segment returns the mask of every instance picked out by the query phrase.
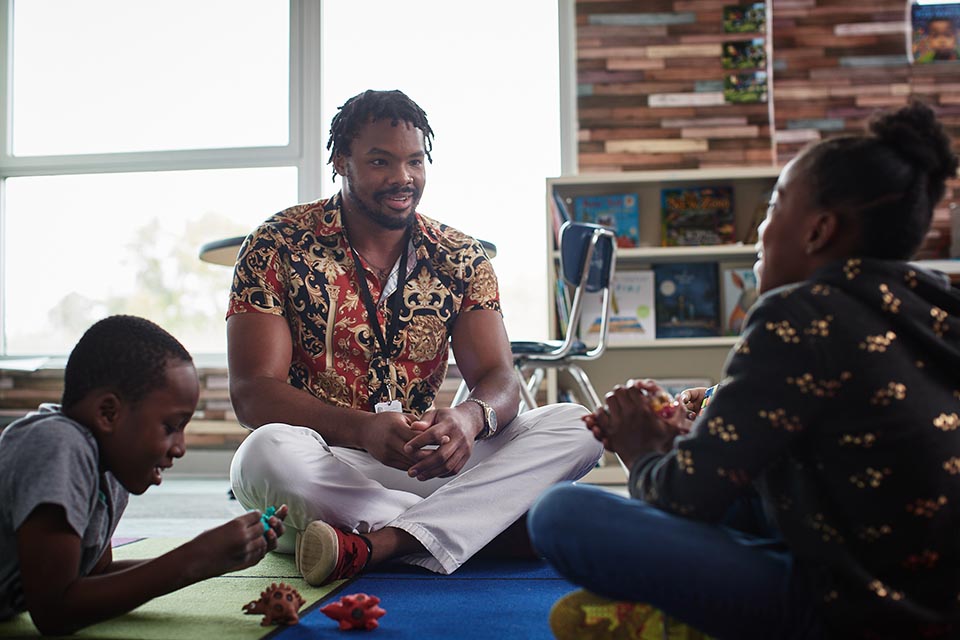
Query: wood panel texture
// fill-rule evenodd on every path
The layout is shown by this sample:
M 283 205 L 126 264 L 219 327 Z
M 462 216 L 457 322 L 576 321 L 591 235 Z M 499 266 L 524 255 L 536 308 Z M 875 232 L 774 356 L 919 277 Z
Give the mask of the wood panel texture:
M 935 108 L 956 144 L 960 144 L 960 63 L 911 64 L 906 50 L 908 18 L 906 1 L 862 0 L 767 0 L 767 32 L 756 34 L 724 33 L 723 7 L 734 3 L 729 0 L 648 0 L 620 1 L 576 0 L 578 68 L 579 168 L 580 173 L 784 164 L 810 143 L 832 136 L 860 132 L 874 111 L 902 106 L 915 97 Z M 736 104 L 724 101 L 722 91 L 726 70 L 721 63 L 722 43 L 753 38 L 766 39 L 768 102 Z M 933 233 L 943 228 L 949 206 L 960 206 L 960 181 L 954 181 L 934 223 Z M 925 245 L 923 257 L 943 257 L 943 241 Z

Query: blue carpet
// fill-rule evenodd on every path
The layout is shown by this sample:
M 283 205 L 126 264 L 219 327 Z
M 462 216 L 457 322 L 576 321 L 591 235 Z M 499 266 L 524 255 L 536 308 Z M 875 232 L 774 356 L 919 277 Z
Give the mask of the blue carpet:
M 524 561 L 497 561 L 473 559 L 450 576 L 439 575 L 416 567 L 398 566 L 367 573 L 335 592 L 307 611 L 302 612 L 300 624 L 282 629 L 269 636 L 273 640 L 290 640 L 341 637 L 336 623 L 321 612 L 320 608 L 342 596 L 359 592 L 377 596 L 387 613 L 379 619 L 380 626 L 373 633 L 377 640 L 397 639 L 428 640 L 436 638 L 466 640 L 498 638 L 523 640 L 552 639 L 547 617 L 553 602 L 577 587 L 560 577 L 546 562 Z M 359 630 L 353 638 L 365 637 L 365 632 Z

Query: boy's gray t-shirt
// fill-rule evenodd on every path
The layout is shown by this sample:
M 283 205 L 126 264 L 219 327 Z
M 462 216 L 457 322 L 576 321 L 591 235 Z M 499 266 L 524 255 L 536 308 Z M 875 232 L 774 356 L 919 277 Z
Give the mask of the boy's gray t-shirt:
M 16 531 L 39 504 L 62 505 L 69 525 L 81 538 L 81 557 L 79 575 L 88 575 L 110 544 L 111 537 L 127 504 L 129 494 L 109 472 L 103 475 L 104 485 L 100 483 L 99 451 L 95 438 L 87 428 L 63 414 L 58 405 L 44 404 L 36 411 L 10 424 L 0 435 L 0 620 L 6 619 L 25 609 L 20 576 Z

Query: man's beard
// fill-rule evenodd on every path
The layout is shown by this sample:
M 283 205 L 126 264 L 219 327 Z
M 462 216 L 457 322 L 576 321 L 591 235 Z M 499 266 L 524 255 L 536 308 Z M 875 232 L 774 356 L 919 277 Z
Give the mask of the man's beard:
M 412 197 L 412 206 L 409 214 L 402 217 L 388 214 L 369 206 L 361 199 L 356 197 L 350 198 L 358 213 L 379 226 L 389 230 L 398 230 L 407 228 L 414 223 L 416 207 L 420 199 L 420 192 L 415 188 L 394 188 L 375 192 L 371 198 L 378 204 L 387 197 L 404 193 L 409 193 Z

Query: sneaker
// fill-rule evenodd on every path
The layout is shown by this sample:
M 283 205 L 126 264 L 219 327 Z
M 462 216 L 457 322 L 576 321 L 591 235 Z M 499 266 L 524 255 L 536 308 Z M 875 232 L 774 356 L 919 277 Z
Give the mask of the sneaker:
M 298 534 L 296 538 L 295 560 L 298 571 L 311 586 L 320 586 L 357 575 L 366 567 L 370 556 L 370 548 L 366 540 L 358 534 L 343 532 L 322 521 L 317 520 L 310 523 L 304 531 Z
M 611 600 L 580 589 L 567 595 L 554 603 L 549 616 L 549 624 L 556 640 L 710 640 L 708 636 L 667 616 L 661 611 L 646 604 Z

